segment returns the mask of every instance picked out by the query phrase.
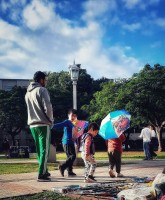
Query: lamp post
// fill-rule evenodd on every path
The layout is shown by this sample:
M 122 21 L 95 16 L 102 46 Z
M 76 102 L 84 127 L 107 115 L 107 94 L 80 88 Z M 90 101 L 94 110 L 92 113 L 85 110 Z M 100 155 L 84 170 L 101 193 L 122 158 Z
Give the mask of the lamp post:
M 81 64 L 75 64 L 75 60 L 72 66 L 71 64 L 69 67 L 69 70 L 72 82 L 73 82 L 73 108 L 77 110 L 77 82 L 79 77 L 79 73 L 80 67 Z

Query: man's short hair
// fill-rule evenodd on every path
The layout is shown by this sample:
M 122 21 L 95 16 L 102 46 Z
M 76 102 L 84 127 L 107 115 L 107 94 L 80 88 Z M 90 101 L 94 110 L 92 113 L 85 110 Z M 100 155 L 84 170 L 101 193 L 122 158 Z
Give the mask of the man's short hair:
M 35 82 L 39 82 L 42 78 L 44 80 L 47 75 L 43 72 L 39 71 L 37 71 L 34 75 L 33 79 Z
M 88 129 L 89 131 L 92 127 L 93 131 L 98 130 L 99 130 L 99 125 L 97 123 L 93 122 L 92 121 L 89 125 Z

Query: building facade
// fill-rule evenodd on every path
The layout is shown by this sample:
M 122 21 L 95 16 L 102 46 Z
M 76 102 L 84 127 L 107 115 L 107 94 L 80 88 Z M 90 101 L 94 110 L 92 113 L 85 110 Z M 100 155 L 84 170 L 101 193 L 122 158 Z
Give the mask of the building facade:
M 30 80 L 26 79 L 0 79 L 0 90 L 10 91 L 14 86 L 19 86 L 25 88 L 27 88 L 28 84 L 29 86 Z

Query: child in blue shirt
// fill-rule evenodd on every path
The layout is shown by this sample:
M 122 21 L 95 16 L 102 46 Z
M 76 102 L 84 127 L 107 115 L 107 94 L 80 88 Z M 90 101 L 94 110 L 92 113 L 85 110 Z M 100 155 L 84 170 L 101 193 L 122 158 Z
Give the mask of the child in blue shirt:
M 77 110 L 73 109 L 70 109 L 68 112 L 68 119 L 64 120 L 63 122 L 54 124 L 52 128 L 52 129 L 56 129 L 63 128 L 63 132 L 64 131 L 62 140 L 63 148 L 66 154 L 67 158 L 65 162 L 60 165 L 59 164 L 59 169 L 62 177 L 63 176 L 64 178 L 64 172 L 67 168 L 68 174 L 68 176 L 76 176 L 76 175 L 73 171 L 73 164 L 76 158 L 76 155 L 74 142 L 72 138 L 72 130 L 74 126 L 75 121 L 77 121 Z

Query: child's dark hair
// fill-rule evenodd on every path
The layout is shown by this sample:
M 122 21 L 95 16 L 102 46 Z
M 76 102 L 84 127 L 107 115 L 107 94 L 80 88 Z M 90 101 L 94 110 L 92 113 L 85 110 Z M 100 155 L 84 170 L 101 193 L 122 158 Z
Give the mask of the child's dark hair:
M 69 109 L 68 112 L 68 116 L 71 112 L 72 113 L 77 115 L 77 110 L 75 109 Z
M 95 131 L 95 130 L 99 130 L 99 125 L 97 123 L 93 122 L 89 124 L 88 130 L 92 129 L 91 128 Z

